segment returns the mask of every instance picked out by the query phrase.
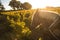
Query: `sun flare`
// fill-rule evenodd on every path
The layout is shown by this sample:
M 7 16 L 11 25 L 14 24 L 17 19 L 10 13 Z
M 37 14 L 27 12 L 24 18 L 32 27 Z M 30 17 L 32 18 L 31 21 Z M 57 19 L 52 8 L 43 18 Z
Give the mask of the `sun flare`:
M 29 2 L 32 6 L 32 9 L 41 8 L 45 8 L 46 6 L 59 7 L 60 7 L 60 0 L 17 0 L 23 3 L 25 2 Z M 3 0 L 2 3 L 6 9 L 10 9 L 12 8 L 8 6 L 8 5 L 11 0 Z
M 33 8 L 44 8 L 48 6 L 53 6 L 54 7 L 59 6 L 60 8 L 60 0 L 31 0 L 27 2 L 30 2 L 32 4 Z

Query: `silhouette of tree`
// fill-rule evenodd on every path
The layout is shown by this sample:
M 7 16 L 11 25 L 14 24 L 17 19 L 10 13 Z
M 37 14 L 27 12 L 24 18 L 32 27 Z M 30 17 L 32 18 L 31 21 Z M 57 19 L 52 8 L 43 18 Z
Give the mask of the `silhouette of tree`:
M 15 10 L 18 9 L 16 10 L 20 9 L 21 3 L 20 1 L 12 0 L 11 0 L 9 4 L 9 6 L 11 6 L 13 10 Z
M 32 5 L 27 2 L 25 2 L 21 5 L 21 9 L 22 8 L 27 10 L 32 8 Z
M 15 0 L 11 0 L 9 4 L 9 6 L 11 6 L 13 10 L 14 10 L 18 9 L 16 10 L 21 9 L 19 10 L 23 9 L 26 9 L 27 10 L 32 8 L 32 5 L 30 3 L 26 2 L 22 3 L 19 1 Z
M 4 10 L 5 9 L 1 2 L 1 0 L 0 1 L 0 10 Z

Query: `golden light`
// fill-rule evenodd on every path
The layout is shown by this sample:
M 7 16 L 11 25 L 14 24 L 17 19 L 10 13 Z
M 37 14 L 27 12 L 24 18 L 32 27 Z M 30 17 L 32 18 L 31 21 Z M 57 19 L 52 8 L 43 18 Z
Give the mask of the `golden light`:
M 33 8 L 45 8 L 47 6 L 51 6 L 55 7 L 59 6 L 60 8 L 60 0 L 31 0 L 31 5 L 32 3 Z
M 32 4 L 33 8 L 45 8 L 47 6 L 54 6 L 52 7 L 60 6 L 60 0 L 25 0 Z
M 21 3 L 28 2 L 32 5 L 32 9 L 41 8 L 45 8 L 47 6 L 51 6 L 55 7 L 59 6 L 60 8 L 60 0 L 16 0 L 21 2 L 23 2 Z M 10 0 L 9 1 L 4 3 L 5 8 L 7 9 L 11 9 L 12 8 L 8 6 L 8 4 Z M 6 5 L 5 6 L 5 4 L 6 4 Z

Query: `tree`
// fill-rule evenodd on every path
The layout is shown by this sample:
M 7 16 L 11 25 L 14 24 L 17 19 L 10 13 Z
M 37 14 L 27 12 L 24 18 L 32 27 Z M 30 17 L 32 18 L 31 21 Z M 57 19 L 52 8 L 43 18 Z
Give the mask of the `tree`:
M 17 7 L 17 10 L 20 9 L 21 3 L 20 1 L 12 0 L 11 0 L 9 4 L 9 6 L 10 6 L 14 9 L 12 10 L 16 10 Z
M 25 2 L 21 5 L 21 9 L 22 8 L 27 10 L 32 8 L 32 5 L 27 2 Z
M 1 2 L 1 0 L 0 1 L 0 10 L 4 10 L 5 9 Z
M 27 2 L 21 3 L 20 1 L 12 0 L 11 0 L 9 4 L 9 7 L 10 5 L 13 9 L 14 10 L 18 9 L 16 10 L 21 9 L 19 10 L 23 9 L 26 9 L 27 10 L 32 8 L 32 5 L 31 4 Z

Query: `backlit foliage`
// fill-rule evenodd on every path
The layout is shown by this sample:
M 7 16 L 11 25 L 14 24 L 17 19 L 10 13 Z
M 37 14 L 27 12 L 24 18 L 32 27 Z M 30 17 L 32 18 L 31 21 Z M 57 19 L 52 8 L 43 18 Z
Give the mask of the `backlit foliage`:
M 0 12 L 1 17 L 4 18 L 3 16 L 6 16 L 5 19 L 3 19 L 3 21 L 6 19 L 5 23 L 6 23 L 6 21 L 8 22 L 6 25 L 4 25 L 4 28 L 5 26 L 8 25 L 8 27 L 11 27 L 9 28 L 12 31 L 8 33 L 6 31 L 7 35 L 11 35 L 6 37 L 8 37 L 8 39 L 6 38 L 6 40 L 31 40 L 29 39 L 29 36 L 31 32 L 30 29 L 28 28 L 30 25 L 31 24 L 31 17 L 32 17 L 32 14 L 34 12 L 34 10 L 22 10 L 22 11 L 19 10 L 19 11 L 4 11 L 4 12 Z M 2 30 L 5 31 L 6 29 Z M 11 23 L 8 25 L 8 23 Z M 4 37 L 3 40 L 5 40 Z M 2 15 L 4 15 L 2 16 Z M 6 34 L 5 35 L 6 36 Z M 2 25 L 3 25 L 3 24 Z M 1 26 L 1 25 L 0 25 Z M 3 34 L 2 34 L 3 35 Z

